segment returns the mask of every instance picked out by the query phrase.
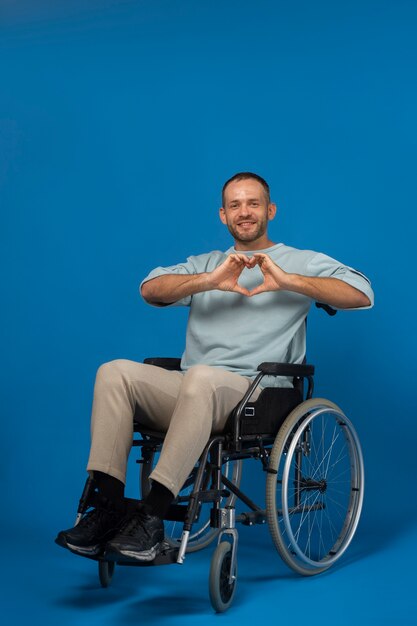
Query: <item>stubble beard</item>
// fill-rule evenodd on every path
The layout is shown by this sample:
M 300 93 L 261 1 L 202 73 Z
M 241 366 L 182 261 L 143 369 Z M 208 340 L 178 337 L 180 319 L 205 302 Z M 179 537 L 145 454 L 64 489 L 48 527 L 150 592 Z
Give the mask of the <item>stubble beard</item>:
M 232 224 L 228 223 L 228 229 L 235 241 L 245 243 L 249 243 L 257 240 L 263 236 L 266 232 L 267 228 L 267 220 L 263 220 L 259 222 L 255 231 L 251 233 L 244 233 L 238 232 L 236 228 Z

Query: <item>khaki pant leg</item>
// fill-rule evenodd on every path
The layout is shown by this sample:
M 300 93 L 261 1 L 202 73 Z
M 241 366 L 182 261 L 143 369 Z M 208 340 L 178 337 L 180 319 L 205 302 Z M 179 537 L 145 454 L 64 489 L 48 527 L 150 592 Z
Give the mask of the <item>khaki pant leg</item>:
M 231 411 L 243 397 L 251 382 L 248 378 L 217 368 L 204 365 L 195 365 L 184 374 L 176 404 L 165 439 L 158 463 L 150 477 L 156 480 L 177 495 L 202 452 L 211 434 L 221 432 Z M 259 387 L 251 399 L 256 399 L 260 392 Z
M 125 483 L 127 461 L 133 438 L 133 417 L 138 405 L 148 414 L 147 426 L 164 431 L 168 429 L 176 404 L 183 377 L 183 373 L 176 371 L 169 371 L 155 366 L 142 364 L 127 360 L 115 360 L 101 366 L 97 373 L 95 384 L 91 423 L 91 447 L 87 470 L 92 471 L 97 470 L 111 475 Z

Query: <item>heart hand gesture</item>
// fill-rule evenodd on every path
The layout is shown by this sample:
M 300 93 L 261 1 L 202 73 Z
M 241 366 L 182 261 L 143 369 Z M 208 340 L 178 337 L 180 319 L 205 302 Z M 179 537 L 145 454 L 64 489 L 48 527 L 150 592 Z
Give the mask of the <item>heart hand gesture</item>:
M 255 263 L 259 266 L 264 277 L 263 283 L 254 288 L 249 295 L 252 296 L 265 292 L 282 290 L 288 288 L 288 274 L 272 261 L 270 257 L 266 254 L 260 253 L 256 253 L 251 259 L 255 259 Z
M 264 292 L 285 289 L 287 273 L 273 262 L 268 255 L 261 253 L 254 254 L 254 256 L 250 258 L 243 254 L 235 254 L 228 255 L 227 259 L 210 274 L 210 283 L 212 288 L 224 291 L 236 292 L 249 297 Z M 258 264 L 264 277 L 263 283 L 250 291 L 237 283 L 244 268 L 252 269 Z
M 210 274 L 210 281 L 212 288 L 224 291 L 236 292 L 246 296 L 251 296 L 249 290 L 239 285 L 238 280 L 242 272 L 245 267 L 250 268 L 254 267 L 256 263 L 254 257 L 250 258 L 243 254 L 230 254 L 225 261 Z

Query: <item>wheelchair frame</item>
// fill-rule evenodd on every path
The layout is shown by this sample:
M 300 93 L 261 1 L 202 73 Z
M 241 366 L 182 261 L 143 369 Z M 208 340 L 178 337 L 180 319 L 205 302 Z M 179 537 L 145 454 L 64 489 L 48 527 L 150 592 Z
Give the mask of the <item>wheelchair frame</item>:
M 210 438 L 195 468 L 165 518 L 166 538 L 161 551 L 153 562 L 120 562 L 121 565 L 157 565 L 184 562 L 186 553 L 202 549 L 217 538 L 217 546 L 212 557 L 209 580 L 210 599 L 215 612 L 223 612 L 230 607 L 236 590 L 238 534 L 236 524 L 254 525 L 267 522 L 275 547 L 286 564 L 299 574 L 310 576 L 325 571 L 341 557 L 349 545 L 356 530 L 362 508 L 364 487 L 364 467 L 359 439 L 351 422 L 336 405 L 325 399 L 312 399 L 314 366 L 305 364 L 263 363 L 258 367 L 258 374 L 245 395 L 232 413 L 224 433 Z M 141 439 L 134 439 L 133 445 L 141 449 L 140 488 L 143 499 L 150 487 L 149 477 L 156 456 L 162 445 L 164 434 L 144 429 L 135 424 L 135 433 L 140 433 Z M 246 458 L 259 459 L 266 474 L 266 508 L 260 507 L 240 489 L 241 463 Z M 264 388 L 255 403 L 249 401 L 265 375 L 293 377 L 293 388 Z M 269 394 L 269 409 L 275 418 L 274 432 L 257 432 L 264 416 L 256 416 L 257 408 Z M 98 561 L 101 586 L 106 587 L 111 583 L 115 563 L 100 557 L 89 557 Z M 89 477 L 80 500 L 76 524 L 86 511 L 94 481 Z M 180 369 L 180 359 L 151 358 L 143 362 L 170 369 Z M 249 510 L 236 515 L 236 501 L 242 502 Z M 208 505 L 210 509 L 208 520 L 201 515 Z M 279 407 L 283 406 L 292 407 L 285 415 Z M 303 391 L 305 378 L 308 384 L 305 400 Z M 181 533 L 176 532 L 178 523 L 182 524 Z M 173 530 L 172 538 L 167 534 L 168 527 Z M 193 535 L 193 528 L 198 524 L 202 524 Z M 255 432 L 249 432 L 255 422 Z

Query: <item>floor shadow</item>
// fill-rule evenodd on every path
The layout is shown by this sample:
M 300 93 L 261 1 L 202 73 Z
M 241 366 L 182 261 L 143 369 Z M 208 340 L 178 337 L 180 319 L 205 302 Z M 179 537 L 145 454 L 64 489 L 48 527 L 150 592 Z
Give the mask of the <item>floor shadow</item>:
M 156 595 L 140 601 L 132 602 L 121 610 L 117 617 L 118 624 L 136 624 L 154 624 L 159 621 L 170 620 L 175 616 L 175 620 L 180 620 L 182 616 L 201 615 L 205 613 L 213 613 L 208 596 L 204 597 L 196 595 L 191 588 L 189 595 Z
M 93 609 L 126 601 L 130 597 L 138 590 L 125 587 L 116 589 L 112 588 L 103 589 L 97 585 L 95 586 L 89 586 L 80 587 L 76 590 L 73 589 L 64 596 L 55 599 L 53 603 L 56 607 L 76 609 Z
M 137 579 L 133 576 L 129 576 L 130 572 L 123 568 L 116 566 L 114 574 L 113 580 L 107 588 L 103 588 L 99 582 L 98 573 L 85 576 L 82 584 L 68 586 L 65 592 L 59 597 L 55 598 L 54 602 L 55 606 L 76 609 L 92 609 L 123 602 L 136 595 L 138 590 L 138 584 Z M 141 581 L 141 586 L 146 588 L 146 576 Z

